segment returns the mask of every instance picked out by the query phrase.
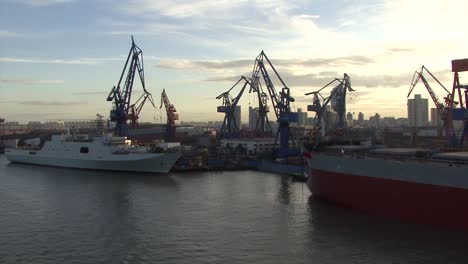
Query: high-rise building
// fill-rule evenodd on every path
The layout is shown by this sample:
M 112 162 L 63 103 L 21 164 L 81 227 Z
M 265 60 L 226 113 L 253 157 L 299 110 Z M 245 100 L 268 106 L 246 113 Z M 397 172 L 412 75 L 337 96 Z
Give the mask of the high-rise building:
M 307 112 L 303 112 L 302 109 L 303 108 L 298 108 L 297 113 L 298 118 L 297 125 L 300 126 L 305 126 L 307 123 Z
M 346 117 L 346 121 L 348 125 L 352 125 L 353 123 L 353 114 L 350 112 L 348 112 Z
M 329 131 L 336 128 L 337 124 L 337 122 L 338 114 L 336 112 L 332 111 L 326 111 L 326 130 Z
M 441 127 L 442 125 L 442 121 L 440 113 L 438 109 L 436 108 L 432 108 L 430 109 L 431 121 L 431 126 L 434 127 Z
M 249 128 L 252 130 L 254 130 L 256 127 L 258 116 L 258 112 L 259 108 L 258 107 L 254 108 L 250 106 L 249 107 Z
M 409 123 L 410 127 L 419 127 L 427 125 L 428 121 L 429 121 L 428 116 L 428 99 L 423 99 L 420 94 L 415 94 L 414 99 L 408 99 L 407 106 Z
M 234 112 L 234 116 L 236 124 L 239 129 L 242 127 L 241 122 L 241 106 L 236 106 Z
M 364 122 L 364 114 L 361 112 L 359 112 L 358 117 L 358 123 L 362 125 Z
M 370 117 L 369 120 L 370 125 L 374 127 L 380 127 L 380 116 L 377 112 L 375 115 Z

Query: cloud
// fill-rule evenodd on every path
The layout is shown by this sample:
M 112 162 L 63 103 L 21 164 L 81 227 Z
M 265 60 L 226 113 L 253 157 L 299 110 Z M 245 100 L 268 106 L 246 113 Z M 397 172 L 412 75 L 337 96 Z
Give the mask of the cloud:
M 161 59 L 156 65 L 156 67 L 166 69 L 172 69 L 195 70 L 211 70 L 215 69 L 222 70 L 228 68 L 245 68 L 251 66 L 253 66 L 254 60 L 229 60 L 231 61 L 223 60 L 199 61 L 195 61 L 180 59 Z
M 137 0 L 126 5 L 124 9 L 129 14 L 140 14 L 146 18 L 142 27 L 144 34 L 154 34 L 177 36 L 176 41 L 184 40 L 189 45 L 205 46 L 209 48 L 224 48 L 227 53 L 244 55 L 255 47 L 267 50 L 278 57 L 290 57 L 306 55 L 308 57 L 345 57 L 353 54 L 373 58 L 375 54 L 389 52 L 388 58 L 380 58 L 380 63 L 390 60 L 395 61 L 383 70 L 387 72 L 397 65 L 410 65 L 408 61 L 416 61 L 416 64 L 429 62 L 440 67 L 441 61 L 451 54 L 448 47 L 455 46 L 458 53 L 464 48 L 463 41 L 451 41 L 441 38 L 442 35 L 457 35 L 466 41 L 466 37 L 457 30 L 447 30 L 456 25 L 463 25 L 463 11 L 467 5 L 466 1 L 456 0 L 457 5 L 442 3 L 428 5 L 424 0 L 415 0 L 410 3 L 406 0 L 384 1 L 360 1 L 354 0 L 340 1 L 335 5 L 340 7 L 340 13 L 331 25 L 323 26 L 323 22 L 336 14 L 316 13 L 323 10 L 307 2 L 297 3 L 283 0 L 217 1 L 202 0 L 193 5 L 189 0 L 176 1 L 164 0 L 159 1 Z M 432 15 L 428 17 L 426 12 L 413 12 L 421 9 Z M 346 30 L 341 30 L 339 24 L 347 26 Z M 444 54 L 439 56 L 433 56 L 437 53 Z M 422 25 L 417 21 L 425 21 Z M 433 18 L 428 22 L 427 17 Z M 165 25 L 159 22 L 166 21 Z
M 57 64 L 87 64 L 85 65 L 92 64 L 99 64 L 97 63 L 99 62 L 94 59 L 74 59 L 70 60 L 66 59 L 40 59 L 22 58 L 2 57 L 0 57 L 0 62 L 15 63 L 36 63 Z
M 409 87 L 412 77 L 412 73 L 396 74 L 392 75 L 388 74 L 372 75 L 365 75 L 353 73 L 348 73 L 351 79 L 352 87 L 379 88 L 395 88 L 407 85 Z M 329 71 L 325 72 L 302 74 L 293 74 L 292 71 L 284 71 L 279 73 L 282 78 L 289 87 L 299 87 L 320 88 L 327 84 L 335 78 L 342 78 L 343 73 Z M 223 76 L 207 78 L 205 81 L 210 82 L 234 82 L 238 80 L 240 75 L 238 76 L 232 75 L 234 76 Z M 440 73 L 447 73 L 445 72 L 438 72 L 433 74 L 442 77 L 438 79 L 442 82 L 448 81 L 447 75 Z M 247 72 L 245 76 L 248 76 Z
M 9 84 L 31 85 L 46 84 L 52 85 L 65 83 L 64 82 L 63 80 L 43 80 L 23 79 L 0 79 L 0 83 Z
M 167 0 L 156 1 L 146 0 L 135 0 L 126 4 L 123 8 L 125 15 L 137 15 L 144 18 L 145 22 L 139 31 L 145 34 L 149 34 L 164 36 L 167 41 L 184 42 L 190 45 L 202 46 L 208 48 L 222 48 L 232 54 L 243 54 L 254 47 L 259 47 L 270 50 L 274 46 L 276 51 L 281 50 L 284 54 L 287 46 L 288 54 L 301 55 L 313 50 L 323 54 L 321 47 L 328 47 L 327 51 L 333 48 L 328 43 L 335 43 L 342 47 L 348 47 L 353 43 L 353 38 L 348 36 L 338 36 L 316 26 L 316 20 L 320 19 L 316 13 L 311 13 L 298 4 L 283 0 L 257 0 L 249 1 L 245 0 L 237 1 L 222 0 L 218 1 L 202 0 L 194 2 L 190 0 L 173 1 Z M 119 28 L 114 34 L 128 33 L 126 29 L 122 32 Z
M 84 96 L 90 95 L 94 95 L 92 96 L 97 95 L 104 96 L 108 94 L 108 92 L 104 91 L 86 91 L 82 92 L 77 92 L 73 94 L 78 95 L 86 95 Z
M 4 57 L 0 57 L 0 63 L 4 62 L 5 63 L 33 63 L 52 64 L 75 65 L 93 65 L 105 63 L 115 61 L 125 61 L 127 57 L 125 56 L 115 56 L 117 57 L 94 58 L 89 58 L 83 57 L 85 58 L 67 59 L 47 59 L 25 58 Z M 151 56 L 146 56 L 145 54 L 144 59 L 147 60 L 154 60 L 158 58 Z
M 76 92 L 72 94 L 83 96 L 97 96 L 95 95 L 102 96 L 106 96 L 109 94 L 110 90 L 108 91 L 88 91 Z M 144 93 L 143 90 L 136 90 L 134 86 L 134 90 L 132 90 L 132 94 L 135 95 L 141 95 Z
M 75 0 L 15 0 L 18 2 L 29 5 L 34 6 L 47 6 L 57 4 L 68 3 L 73 1 Z
M 243 0 L 234 1 L 226 0 L 220 0 L 216 1 L 208 0 L 197 0 L 199 1 L 185 0 L 174 1 L 168 0 L 160 0 L 156 1 L 148 0 L 134 0 L 127 4 L 124 8 L 127 11 L 134 14 L 151 13 L 156 13 L 163 16 L 177 18 L 204 17 L 208 15 L 213 15 L 217 17 L 222 17 L 234 9 L 247 3 L 249 1 Z
M 46 101 L 36 100 L 33 100 L 29 101 L 19 101 L 18 103 L 23 105 L 42 106 L 65 106 L 78 105 L 82 105 L 89 104 L 85 101 Z
M 12 32 L 7 30 L 0 30 L 0 38 L 7 37 L 18 37 L 23 36 L 23 35 L 16 32 Z
M 388 51 L 390 53 L 397 53 L 410 52 L 415 50 L 412 48 L 389 48 Z
M 171 59 L 161 59 L 156 66 L 160 68 L 169 69 L 201 70 L 217 70 L 236 69 L 249 68 L 253 67 L 255 60 L 253 59 L 229 60 L 192 61 L 191 60 Z M 357 55 L 355 56 L 351 56 L 332 58 L 301 59 L 270 59 L 275 67 L 281 68 L 296 67 L 306 67 L 310 68 L 317 67 L 338 67 L 345 66 L 366 65 L 374 62 L 374 59 L 370 57 Z

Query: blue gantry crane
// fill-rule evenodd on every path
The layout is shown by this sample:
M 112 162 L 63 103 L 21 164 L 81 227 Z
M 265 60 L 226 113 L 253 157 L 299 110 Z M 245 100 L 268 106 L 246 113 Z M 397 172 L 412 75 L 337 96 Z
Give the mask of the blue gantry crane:
M 254 80 L 254 86 L 257 92 L 263 93 L 262 89 L 260 89 L 260 79 L 262 78 L 271 100 L 279 126 L 275 139 L 275 145 L 276 147 L 279 139 L 279 148 L 276 156 L 281 158 L 297 154 L 299 151 L 296 149 L 290 148 L 289 144 L 290 138 L 290 122 L 297 122 L 297 113 L 291 112 L 290 104 L 296 100 L 290 95 L 290 90 L 285 83 L 263 50 L 256 58 L 253 70 L 252 80 Z M 267 69 L 268 66 L 273 71 L 274 75 L 280 81 L 283 86 L 280 92 L 277 92 L 272 81 Z M 262 113 L 259 112 L 259 117 L 260 121 L 263 125 L 268 123 L 267 115 L 266 100 L 264 100 L 265 104 L 264 105 L 265 107 Z M 261 128 L 265 131 L 265 127 Z M 259 101 L 263 100 L 261 97 Z
M 216 97 L 216 99 L 222 99 L 223 101 L 222 105 L 217 107 L 217 112 L 224 113 L 225 117 L 220 132 L 219 138 L 234 138 L 240 135 L 240 124 L 237 123 L 235 116 L 236 107 L 245 90 L 247 85 L 251 86 L 251 81 L 248 77 L 241 76 L 241 78 L 227 91 L 223 93 Z M 240 82 L 245 81 L 240 91 L 236 97 L 232 97 L 230 93 Z
M 155 107 L 151 93 L 146 90 L 144 76 L 143 56 L 142 51 L 135 43 L 132 35 L 131 39 L 132 43 L 128 56 L 117 85 L 113 87 L 108 96 L 106 101 L 113 101 L 113 106 L 110 112 L 110 121 L 115 123 L 114 133 L 119 136 L 128 136 L 128 122 L 130 119 L 130 125 L 135 128 L 138 124 L 138 118 L 143 106 L 147 100 Z M 131 104 L 132 91 L 136 72 L 138 73 L 144 93 L 137 99 L 135 103 Z M 125 81 L 124 78 L 125 72 L 126 74 Z
M 324 136 L 327 132 L 327 125 L 330 125 L 325 123 L 325 116 L 327 105 L 331 104 L 331 109 L 337 113 L 337 122 L 336 126 L 334 130 L 335 135 L 343 135 L 345 131 L 346 127 L 346 95 L 347 91 L 351 92 L 355 90 L 351 86 L 350 77 L 345 73 L 342 79 L 336 78 L 318 90 L 313 92 L 307 93 L 304 95 L 313 95 L 313 104 L 308 106 L 307 110 L 312 111 L 316 113 L 314 128 L 320 132 L 320 136 Z M 339 83 L 331 90 L 330 96 L 326 97 L 322 96 L 320 92 L 334 83 Z
M 252 74 L 252 84 L 250 88 L 249 93 L 255 93 L 257 97 L 258 103 L 258 108 L 257 119 L 255 122 L 255 126 L 254 131 L 256 136 L 264 137 L 265 136 L 273 136 L 273 132 L 268 118 L 269 108 L 267 104 L 268 100 L 268 94 L 264 92 L 261 84 L 259 75 L 260 67 L 256 67 L 258 63 L 255 63 L 254 68 Z

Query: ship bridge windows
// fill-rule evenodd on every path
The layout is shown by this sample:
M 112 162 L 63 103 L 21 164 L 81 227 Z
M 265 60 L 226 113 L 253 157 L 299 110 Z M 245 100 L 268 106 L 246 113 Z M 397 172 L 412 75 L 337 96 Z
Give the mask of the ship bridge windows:
M 89 153 L 89 148 L 87 147 L 81 147 L 80 149 L 80 153 Z

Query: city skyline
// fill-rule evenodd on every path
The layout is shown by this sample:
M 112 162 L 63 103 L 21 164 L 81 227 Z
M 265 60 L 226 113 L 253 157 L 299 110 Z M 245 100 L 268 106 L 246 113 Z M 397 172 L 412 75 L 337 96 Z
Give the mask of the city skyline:
M 426 101 L 424 106 L 418 108 L 419 111 L 423 111 L 427 107 L 426 119 L 419 121 L 418 126 L 422 126 L 429 124 L 429 120 L 431 125 L 439 124 L 441 121 L 437 108 L 430 108 L 427 103 L 430 99 L 421 97 L 421 94 L 415 94 L 413 98 L 407 98 L 407 116 L 403 117 L 393 116 L 381 116 L 378 112 L 368 115 L 362 112 L 351 112 L 347 111 L 346 116 L 346 120 L 351 121 L 370 121 L 377 116 L 383 118 L 406 119 L 409 123 L 410 127 L 415 122 L 410 115 L 414 115 L 414 111 L 419 112 L 412 106 L 414 99 Z M 236 106 L 235 115 L 236 123 L 243 126 L 246 125 L 251 128 L 256 126 L 258 115 L 258 107 L 249 106 L 248 111 L 242 111 L 241 106 Z M 24 125 L 29 124 L 60 124 L 78 122 L 92 122 L 104 116 L 97 114 L 93 118 L 71 119 L 32 120 L 21 121 L 15 120 L 5 120 L 5 124 L 20 124 Z M 306 125 L 308 119 L 315 119 L 315 112 L 305 112 L 299 107 L 296 112 L 299 115 L 297 125 Z M 222 124 L 226 115 L 222 114 L 221 119 L 205 120 L 177 120 L 176 123 L 181 125 L 193 123 L 217 123 Z M 166 121 L 161 117 L 157 120 L 141 122 L 147 124 L 156 124 L 165 125 Z M 275 120 L 274 118 L 269 121 L 275 124 Z M 330 107 L 327 107 L 327 111 L 331 111 Z
M 468 4 L 462 0 L 428 4 L 424 1 L 336 1 L 332 3 L 321 1 L 300 1 L 292 2 L 279 0 L 259 1 L 156 1 L 138 0 L 134 1 L 26 0 L 15 1 L 1 0 L 0 8 L 0 116 L 8 120 L 21 122 L 83 119 L 94 119 L 96 112 L 107 116 L 111 106 L 105 99 L 112 86 L 116 85 L 130 45 L 130 35 L 134 35 L 136 43 L 143 49 L 147 87 L 158 103 L 163 87 L 177 109 L 182 121 L 211 121 L 222 120 L 224 116 L 216 112 L 216 108 L 221 102 L 214 99 L 219 94 L 229 89 L 241 75 L 249 75 L 256 56 L 264 49 L 296 98 L 293 109 L 306 109 L 313 99 L 303 94 L 318 89 L 336 77 L 348 73 L 356 92 L 348 94 L 347 112 L 363 112 L 367 118 L 377 112 L 382 116 L 406 117 L 406 96 L 413 72 L 424 63 L 447 87 L 451 85 L 450 60 L 468 57 L 463 44 L 468 37 L 459 33 L 464 22 L 463 13 Z M 147 105 L 139 119 L 143 122 L 157 122 L 166 115 L 158 108 L 152 109 Z M 256 106 L 255 98 L 246 92 L 240 104 L 243 109 Z M 414 90 L 427 98 L 422 83 Z M 241 120 L 248 120 L 247 111 L 243 111 Z M 137 82 L 136 92 L 142 91 Z M 426 26 L 420 28 L 421 20 Z

